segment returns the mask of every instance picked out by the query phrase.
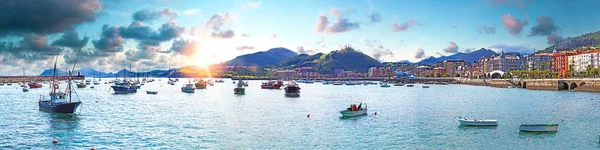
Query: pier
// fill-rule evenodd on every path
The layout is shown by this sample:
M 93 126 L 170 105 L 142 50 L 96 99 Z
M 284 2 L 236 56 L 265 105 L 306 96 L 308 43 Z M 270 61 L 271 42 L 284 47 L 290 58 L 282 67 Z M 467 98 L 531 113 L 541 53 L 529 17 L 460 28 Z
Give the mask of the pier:
M 596 78 L 581 78 L 579 79 L 460 79 L 456 81 L 460 84 L 474 85 L 481 86 L 489 86 L 493 87 L 506 88 L 512 86 L 518 88 L 522 88 L 534 90 L 570 90 L 575 91 L 596 92 L 600 92 L 600 79 Z
M 72 79 L 70 80 L 83 80 L 86 78 L 83 76 L 55 76 L 57 77 L 49 76 L 0 76 L 0 82 L 5 83 L 15 83 L 20 82 L 39 81 L 52 81 L 53 78 L 60 81 L 62 80 L 66 80 L 70 78 Z

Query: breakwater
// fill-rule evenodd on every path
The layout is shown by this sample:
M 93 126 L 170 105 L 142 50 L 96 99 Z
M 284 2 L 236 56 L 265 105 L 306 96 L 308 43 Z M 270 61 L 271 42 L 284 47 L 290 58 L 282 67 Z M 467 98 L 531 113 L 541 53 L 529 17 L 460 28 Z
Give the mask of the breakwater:
M 0 82 L 7 83 L 25 82 L 34 81 L 52 81 L 53 77 L 51 76 L 0 76 Z M 70 80 L 83 80 L 86 78 L 83 76 L 56 76 L 55 79 L 58 80 L 66 80 L 70 78 L 72 79 Z

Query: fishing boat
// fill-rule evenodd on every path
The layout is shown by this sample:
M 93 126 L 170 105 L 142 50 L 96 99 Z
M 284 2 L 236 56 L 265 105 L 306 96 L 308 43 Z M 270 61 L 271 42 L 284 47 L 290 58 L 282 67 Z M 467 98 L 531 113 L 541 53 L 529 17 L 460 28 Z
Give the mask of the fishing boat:
M 406 87 L 414 87 L 414 85 L 412 84 L 407 84 Z
M 345 110 L 339 111 L 342 115 L 344 117 L 352 117 L 364 115 L 367 115 L 367 106 L 365 103 L 365 108 L 362 108 L 362 104 L 361 102 L 358 106 L 355 104 L 350 104 L 352 105 Z
M 181 89 L 182 92 L 187 93 L 193 93 L 195 92 L 195 88 L 193 83 L 192 85 L 191 83 L 189 84 L 184 84 L 184 85 Z
M 343 85 L 344 83 L 340 81 L 335 81 L 331 84 L 334 85 Z
M 147 94 L 157 94 L 159 92 L 155 91 L 146 91 Z
M 244 85 L 246 88 L 249 84 L 248 83 L 248 81 L 244 81 Z
M 197 80 L 195 84 L 194 84 L 196 89 L 206 89 L 207 85 L 205 81 L 202 79 L 198 79 L 200 80 Z
M 309 84 L 313 84 L 315 82 L 312 80 L 305 80 L 305 82 L 303 83 Z
M 217 83 L 224 83 L 225 81 L 221 79 L 214 81 Z
M 169 86 L 170 85 L 175 85 L 175 81 L 174 81 L 170 79 L 168 81 Z
M 22 87 L 22 91 L 24 92 L 28 92 L 29 90 L 30 89 L 26 87 Z
M 50 93 L 48 98 L 41 96 L 38 103 L 39 109 L 45 111 L 55 113 L 63 113 L 72 114 L 76 112 L 78 106 L 82 104 L 82 103 L 77 96 L 77 101 L 73 101 L 72 93 L 78 94 L 73 90 L 72 85 L 71 78 L 67 78 L 67 85 L 64 92 L 60 91 L 58 82 L 54 79 L 52 80 L 53 84 L 52 84 Z M 56 76 L 56 65 L 58 57 L 58 51 L 55 61 L 53 78 L 57 77 Z M 73 66 L 73 71 L 77 63 L 76 60 Z M 68 76 L 71 76 L 72 71 L 67 73 Z M 80 45 L 79 51 L 77 55 L 78 56 L 81 49 Z M 85 35 L 84 38 L 85 40 Z
M 82 82 L 81 82 L 76 84 L 77 88 L 85 88 L 86 86 L 87 85 Z
M 288 83 L 284 89 L 285 91 L 285 96 L 288 97 L 299 97 L 300 95 L 300 90 L 301 88 L 295 83 L 297 82 L 292 81 L 288 82 Z
M 385 87 L 383 88 L 391 87 L 388 83 L 382 82 L 380 83 L 380 87 Z
M 214 83 L 213 79 L 208 79 L 210 80 L 206 81 L 206 85 L 207 84 L 210 86 L 214 86 L 215 82 Z
M 4 82 L 0 82 L 0 86 L 3 86 L 5 83 Z
M 559 124 L 522 124 L 519 126 L 519 130 L 525 132 L 554 132 L 558 131 L 558 128 Z
M 487 120 L 469 119 L 461 117 L 458 117 L 458 122 L 459 120 L 460 125 L 469 126 L 497 126 L 498 124 L 497 120 Z
M 357 84 L 351 81 L 347 81 L 346 83 L 345 81 L 345 85 L 355 85 Z
M 323 81 L 322 84 L 325 85 L 329 85 L 330 83 L 326 81 Z
M 28 84 L 29 88 L 41 88 L 42 86 L 43 85 L 39 83 L 34 81 L 30 81 Z
M 132 86 L 130 82 L 123 80 L 125 81 L 123 81 L 119 83 L 114 83 L 116 84 L 111 86 L 115 94 L 122 94 L 137 93 L 137 89 L 139 88 L 134 88 L 136 87 Z
M 9 86 L 11 86 L 13 84 L 9 82 L 9 83 L 6 84 Z
M 85 84 L 87 85 L 91 85 L 91 81 L 88 79 L 89 80 L 85 80 Z
M 245 85 L 244 81 L 240 80 L 239 80 L 236 87 L 234 89 L 234 94 L 238 95 L 242 95 L 245 94 L 245 90 L 244 85 Z
M 283 81 L 279 80 L 277 81 L 273 81 L 263 82 L 261 86 L 261 89 L 280 89 L 281 86 L 283 86 Z
M 398 83 L 394 83 L 394 86 L 403 86 L 405 85 L 401 82 L 396 82 Z

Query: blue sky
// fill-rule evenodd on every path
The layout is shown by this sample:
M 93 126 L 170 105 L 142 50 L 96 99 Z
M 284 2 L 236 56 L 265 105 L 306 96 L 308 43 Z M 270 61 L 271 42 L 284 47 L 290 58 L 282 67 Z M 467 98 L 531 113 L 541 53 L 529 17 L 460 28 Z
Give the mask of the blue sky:
M 49 68 L 56 48 L 62 49 L 58 59 L 63 66 L 72 62 L 75 46 L 66 44 L 52 44 L 64 36 L 73 27 L 79 40 L 86 33 L 89 40 L 85 45 L 84 56 L 80 56 L 79 67 L 94 67 L 106 72 L 117 71 L 132 62 L 137 68 L 158 69 L 191 65 L 206 65 L 229 60 L 239 55 L 261 51 L 276 47 L 283 47 L 302 53 L 329 52 L 347 44 L 381 61 L 392 61 L 409 60 L 415 62 L 427 57 L 453 54 L 481 48 L 488 48 L 498 51 L 532 52 L 534 48 L 541 49 L 548 47 L 555 39 L 571 37 L 600 30 L 600 17 L 593 13 L 600 1 L 588 0 L 544 0 L 357 0 L 338 1 L 294 0 L 287 1 L 273 0 L 246 1 L 154 0 L 87 0 L 75 1 L 65 0 L 43 5 L 52 8 L 31 10 L 21 6 L 22 12 L 33 14 L 20 17 L 0 16 L 5 21 L 0 23 L 0 42 L 21 45 L 12 47 L 6 46 L 0 47 L 0 69 L 6 72 L 18 72 L 23 65 L 33 66 L 27 72 L 37 75 L 44 67 Z M 19 24 L 47 20 L 37 20 L 35 13 L 50 14 L 60 9 L 78 12 L 72 16 L 41 15 L 57 21 L 58 25 L 23 27 Z M 134 14 L 142 12 L 148 18 L 134 20 Z M 115 31 L 114 37 L 108 37 L 110 31 Z M 106 42 L 122 38 L 121 42 Z M 18 3 L 13 5 L 32 5 L 27 3 Z M 141 30 L 142 26 L 150 29 Z

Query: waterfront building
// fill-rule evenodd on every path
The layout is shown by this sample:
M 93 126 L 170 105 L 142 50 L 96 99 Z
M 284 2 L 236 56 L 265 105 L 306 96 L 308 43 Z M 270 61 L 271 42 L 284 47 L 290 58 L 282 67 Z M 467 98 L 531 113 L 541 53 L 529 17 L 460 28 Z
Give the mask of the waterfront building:
M 431 66 L 426 65 L 423 65 L 415 67 L 415 69 L 413 73 L 413 75 L 417 76 L 418 77 L 433 77 L 433 67 Z
M 279 70 L 275 72 L 275 77 L 280 78 L 289 79 L 296 78 L 298 76 L 298 72 L 295 70 Z
M 382 67 L 376 68 L 378 67 L 371 67 L 373 68 L 369 68 L 368 75 L 368 77 L 385 77 L 393 73 L 390 68 Z
M 491 70 L 499 70 L 505 72 L 511 70 L 522 70 L 522 64 L 524 60 L 519 55 L 511 54 L 505 54 L 503 50 L 500 54 L 495 55 L 491 57 L 489 61 L 490 61 Z
M 460 76 L 460 75 L 464 70 L 467 63 L 463 60 L 447 60 L 443 61 L 444 68 L 446 69 L 445 72 L 446 73 L 451 77 Z
M 527 66 L 528 66 L 527 70 L 551 70 L 552 56 L 552 54 L 548 53 L 540 53 L 536 54 L 533 54 L 529 55 L 526 57 L 527 61 Z
M 570 77 L 569 72 L 569 56 L 577 55 L 578 51 L 577 50 L 573 51 L 564 51 L 558 52 L 555 48 L 552 55 L 552 68 L 551 66 L 552 71 L 557 72 L 559 72 L 558 76 L 561 77 Z M 571 65 L 574 65 L 576 63 L 573 60 L 571 63 Z M 575 58 L 573 57 L 571 57 L 572 60 Z M 579 51 L 580 54 L 583 51 Z

